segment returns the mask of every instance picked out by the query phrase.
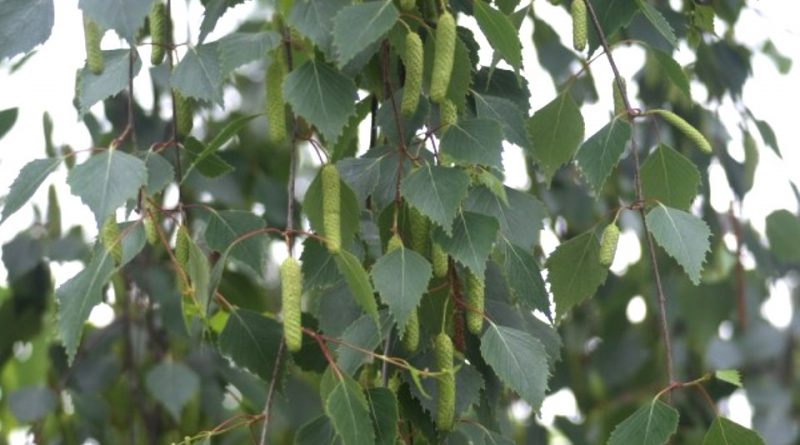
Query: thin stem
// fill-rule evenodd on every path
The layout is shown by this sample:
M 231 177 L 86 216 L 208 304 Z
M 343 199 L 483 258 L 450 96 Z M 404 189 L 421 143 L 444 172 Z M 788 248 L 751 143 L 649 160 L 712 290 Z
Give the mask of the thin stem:
M 674 377 L 671 341 L 666 313 L 666 299 L 663 288 L 653 240 L 647 226 L 644 206 L 639 206 L 638 210 L 641 218 L 647 244 L 653 274 L 656 285 L 657 296 L 659 305 L 660 327 L 665 349 L 665 358 L 669 383 L 674 382 Z M 640 113 L 633 109 L 627 95 L 623 79 L 620 74 L 609 45 L 591 2 L 587 0 L 583 0 L 591 18 L 592 24 L 608 60 L 614 75 L 615 80 L 627 112 L 629 121 L 633 123 L 634 118 Z M 630 141 L 632 155 L 634 162 L 634 183 L 637 202 L 642 202 L 643 196 L 640 174 L 640 163 L 638 149 L 634 134 L 632 130 Z
M 283 355 L 285 346 L 285 342 L 280 342 L 275 364 L 268 389 L 266 401 L 262 412 L 263 420 L 262 428 L 260 434 L 259 445 L 266 445 L 268 442 L 267 437 L 267 433 L 270 416 L 271 404 L 274 394 L 279 374 L 280 366 L 280 361 Z

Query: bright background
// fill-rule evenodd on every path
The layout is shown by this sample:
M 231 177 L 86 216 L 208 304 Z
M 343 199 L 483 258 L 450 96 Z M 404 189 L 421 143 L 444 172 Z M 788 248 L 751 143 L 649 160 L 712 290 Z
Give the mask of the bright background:
M 9 62 L 0 67 L 0 110 L 18 106 L 19 115 L 16 125 L 0 142 L 0 196 L 4 195 L 21 168 L 32 159 L 45 157 L 41 115 L 49 111 L 55 124 L 53 138 L 56 145 L 69 144 L 76 150 L 91 148 L 89 135 L 72 104 L 76 71 L 84 65 L 82 17 L 75 0 L 57 0 L 55 4 L 55 24 L 50 38 L 24 66 L 12 75 Z M 800 153 L 796 149 L 797 108 L 800 104 L 797 69 L 784 76 L 780 74 L 771 60 L 756 52 L 752 60 L 753 72 L 743 92 L 743 101 L 757 117 L 770 123 L 778 138 L 783 159 L 764 146 L 754 130 L 754 135 L 761 149 L 755 184 L 743 202 L 741 218 L 750 221 L 762 234 L 766 215 L 782 207 L 797 213 L 797 203 L 788 181 L 800 185 Z M 755 49 L 770 38 L 780 52 L 796 62 L 800 60 L 800 35 L 792 29 L 800 15 L 800 1 L 754 1 L 742 13 L 735 30 L 739 39 Z M 90 210 L 68 192 L 65 168 L 59 168 L 31 200 L 42 209 L 46 208 L 48 184 L 55 183 L 61 204 L 64 228 L 83 223 L 86 235 L 94 238 L 96 230 Z M 555 92 L 551 79 L 538 65 L 532 43 L 532 24 L 527 20 L 522 27 L 525 75 L 532 88 L 531 106 L 535 111 L 553 99 Z M 611 83 L 611 72 L 604 57 L 593 63 L 592 70 L 601 97 L 598 103 L 581 107 L 588 136 L 605 126 L 611 105 Z M 770 297 L 761 308 L 765 318 L 780 329 L 786 329 L 792 317 L 790 290 L 796 285 L 778 280 L 771 287 Z M 223 17 L 207 40 L 211 41 L 231 31 L 246 18 L 270 12 L 251 0 L 234 8 Z M 721 166 L 715 160 L 708 172 L 712 205 L 717 212 L 727 212 L 733 197 Z M 562 390 L 546 398 L 540 422 L 549 425 L 556 414 L 579 419 L 574 398 L 569 390 Z M 564 9 L 539 0 L 536 4 L 537 14 L 559 31 L 567 47 L 571 45 L 571 20 Z M 507 145 L 504 155 L 508 186 L 526 189 L 529 185 L 520 147 Z M 735 130 L 740 118 L 729 98 L 716 106 L 732 137 L 727 150 L 737 161 L 744 158 L 740 132 Z M 612 271 L 620 274 L 642 254 L 639 242 L 634 232 L 624 233 Z M 750 426 L 751 410 L 744 390 L 739 390 L 721 404 L 722 412 L 745 426 Z M 644 52 L 636 47 L 620 48 L 613 52 L 623 77 L 631 78 L 643 64 Z M 34 215 L 32 206 L 28 205 L 0 226 L 0 246 L 30 225 Z M 200 24 L 203 9 L 198 0 L 173 1 L 173 16 L 176 23 Z M 146 109 L 153 100 L 146 68 L 135 81 L 136 98 Z M 81 270 L 80 262 L 51 264 L 57 286 Z M 644 319 L 646 309 L 642 297 L 634 297 L 627 308 L 631 322 Z M 93 312 L 89 322 L 106 325 L 112 315 L 109 307 L 100 304 Z M 553 231 L 545 230 L 541 238 L 545 253 L 551 252 L 559 243 Z M 195 41 L 197 26 L 188 29 L 176 28 L 176 41 Z M 683 65 L 693 62 L 693 53 L 683 46 L 673 56 Z M 482 48 L 481 63 L 488 65 L 491 61 L 491 46 L 477 33 Z M 103 40 L 104 50 L 124 46 L 112 31 Z M 239 99 L 234 91 L 225 91 L 226 109 L 234 108 Z M 701 83 L 693 82 L 692 96 L 701 100 L 707 96 Z M 12 443 L 25 443 L 25 432 L 14 433 Z M 149 46 L 143 45 L 139 49 L 142 60 L 149 60 Z M 7 272 L 0 263 L 0 286 L 6 286 Z M 716 30 L 721 35 L 725 30 L 725 24 L 717 19 Z M 527 415 L 528 407 L 520 405 L 514 414 Z M 91 111 L 102 118 L 102 105 L 98 104 Z M 751 269 L 755 263 L 745 255 L 744 266 Z M 472 18 L 459 23 L 475 29 Z M 629 93 L 635 98 L 635 83 L 629 83 Z M 671 0 L 675 8 L 680 8 L 681 0 Z M 304 156 L 305 162 L 314 162 L 310 156 Z

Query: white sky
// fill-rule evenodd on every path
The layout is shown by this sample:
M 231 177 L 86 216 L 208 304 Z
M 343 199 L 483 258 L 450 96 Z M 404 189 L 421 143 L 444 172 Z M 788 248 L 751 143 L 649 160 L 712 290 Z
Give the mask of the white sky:
M 772 62 L 761 54 L 753 57 L 753 76 L 748 82 L 742 98 L 757 117 L 770 122 L 777 136 L 784 157 L 781 161 L 763 144 L 754 127 L 752 131 L 761 148 L 759 165 L 754 188 L 745 199 L 743 213 L 759 229 L 763 228 L 765 217 L 773 210 L 783 208 L 796 211 L 796 201 L 787 182 L 790 178 L 800 185 L 800 154 L 796 149 L 797 108 L 800 104 L 797 72 L 800 61 L 800 37 L 793 29 L 800 14 L 800 2 L 764 0 L 750 3 L 751 9 L 744 11 L 736 29 L 738 39 L 759 48 L 769 37 L 780 52 L 796 62 L 788 76 L 780 75 Z M 0 142 L 0 195 L 4 194 L 22 167 L 33 159 L 45 157 L 41 121 L 43 112 L 49 111 L 55 123 L 53 137 L 56 145 L 69 144 L 76 150 L 89 148 L 89 136 L 72 105 L 75 73 L 84 63 L 82 23 L 76 0 L 57 0 L 55 4 L 55 24 L 51 38 L 25 66 L 13 75 L 9 74 L 7 62 L 0 70 L 0 110 L 19 106 L 19 118 L 14 128 Z M 69 193 L 63 166 L 41 187 L 33 199 L 43 210 L 46 206 L 48 184 L 56 184 L 61 204 L 64 227 L 90 222 L 85 230 L 89 236 L 94 236 L 93 218 L 87 207 Z M 527 21 L 522 28 L 523 43 L 525 74 L 533 90 L 532 108 L 536 110 L 551 100 L 555 93 L 549 76 L 538 67 L 530 36 L 533 27 Z M 610 70 L 604 57 L 593 64 L 593 72 L 601 97 L 599 103 L 582 107 L 587 137 L 607 123 L 612 94 L 602 86 L 612 85 Z M 541 0 L 536 3 L 537 13 L 562 34 L 562 39 L 569 47 L 571 25 L 568 13 Z M 711 168 L 712 204 L 717 211 L 726 211 L 732 198 L 719 165 Z M 737 159 L 743 159 L 740 136 L 737 126 L 740 116 L 726 100 L 718 108 L 733 138 L 728 150 Z M 34 213 L 29 204 L 7 221 L 0 229 L 0 246 L 30 225 Z M 521 150 L 508 146 L 504 158 L 510 187 L 525 187 L 528 181 L 520 169 Z M 624 77 L 631 77 L 641 66 L 643 54 L 639 48 L 621 48 L 614 53 Z M 257 10 L 255 2 L 246 2 L 224 16 L 209 42 L 232 29 L 241 19 Z M 196 0 L 186 9 L 184 2 L 173 1 L 176 23 L 199 23 L 203 9 Z M 622 250 L 612 270 L 620 273 L 628 262 L 639 257 L 639 245 Z M 80 270 L 80 264 L 53 265 L 57 284 L 64 281 Z M 792 311 L 786 299 L 781 298 L 782 304 L 772 304 L 764 315 L 783 318 Z M 141 101 L 146 105 L 153 101 L 147 77 L 140 75 L 137 81 Z M 746 400 L 743 396 L 730 402 L 732 409 L 739 405 L 740 423 L 750 423 Z M 102 42 L 105 49 L 118 48 L 121 41 L 110 31 Z M 693 52 L 683 48 L 675 56 L 683 65 L 692 62 Z M 542 236 L 545 252 L 554 249 L 558 239 L 547 233 Z M 706 97 L 703 87 L 695 82 L 692 86 L 693 97 L 701 100 Z M 491 60 L 490 46 L 481 39 L 483 64 Z M 139 50 L 145 62 L 149 60 L 149 48 L 143 45 Z M 0 286 L 6 285 L 6 271 L 0 264 Z M 468 19 L 462 22 L 471 27 L 475 23 Z M 92 111 L 103 114 L 99 104 Z M 635 235 L 625 242 L 636 244 Z M 544 407 L 561 406 L 565 404 L 551 403 Z M 722 23 L 718 22 L 718 33 L 722 32 Z M 188 30 L 178 27 L 178 35 Z M 191 29 L 190 36 L 196 36 L 197 30 Z M 236 101 L 226 95 L 226 101 Z

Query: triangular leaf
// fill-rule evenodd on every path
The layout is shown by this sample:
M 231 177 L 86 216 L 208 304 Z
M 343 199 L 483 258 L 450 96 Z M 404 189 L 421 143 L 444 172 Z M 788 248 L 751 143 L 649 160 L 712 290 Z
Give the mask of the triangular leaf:
M 457 261 L 468 268 L 477 276 L 484 276 L 486 261 L 491 253 L 494 242 L 497 236 L 498 224 L 494 218 L 470 212 L 462 212 L 457 217 L 454 224 L 452 236 L 448 236 L 444 231 L 437 227 L 434 233 L 434 240 L 441 245 L 443 249 Z
M 538 340 L 527 333 L 516 329 L 491 324 L 481 337 L 481 355 L 505 384 L 516 392 L 537 411 L 540 407 L 545 395 L 549 373 L 546 350 Z
M 607 445 L 628 445 L 632 444 L 643 445 L 662 445 L 666 443 L 671 435 L 677 430 L 679 415 L 675 409 L 656 399 L 640 408 L 625 420 L 616 426 L 609 440 Z
M 452 234 L 452 224 L 459 206 L 466 195 L 469 184 L 469 176 L 461 170 L 453 168 L 425 164 L 401 181 L 401 194 L 409 203 L 432 221 L 442 227 L 448 235 Z
M 794 262 L 800 262 L 800 218 L 788 210 L 777 210 L 766 217 L 766 233 L 769 244 L 773 254 L 778 260 L 791 263 Z
M 208 247 L 221 253 L 226 251 L 236 239 L 250 232 L 265 227 L 266 223 L 263 219 L 250 212 L 242 211 L 213 211 L 210 215 L 205 233 L 205 237 Z M 264 263 L 267 238 L 266 234 L 259 234 L 240 241 L 232 248 L 230 255 L 248 265 L 258 274 L 262 272 Z
M 258 60 L 262 60 L 267 53 L 278 46 L 281 42 L 281 36 L 277 33 L 273 31 L 267 31 L 255 33 L 231 33 L 222 38 L 218 41 L 219 59 L 220 68 L 223 78 L 239 67 L 248 63 Z
M 475 100 L 476 110 L 478 118 L 492 119 L 498 121 L 501 125 L 506 140 L 527 150 L 531 149 L 526 126 L 526 121 L 525 116 L 520 108 L 513 102 L 507 99 L 500 97 L 488 95 L 481 95 L 477 93 L 472 93 Z
M 366 394 L 372 420 L 376 433 L 376 445 L 394 445 L 397 438 L 397 424 L 399 416 L 397 399 L 393 391 L 387 388 L 380 387 L 368 390 Z
M 402 335 L 408 318 L 417 307 L 423 295 L 427 290 L 428 283 L 432 275 L 432 267 L 425 258 L 412 250 L 401 247 L 384 255 L 373 265 L 370 273 L 374 284 L 383 302 L 387 304 L 390 312 L 393 316 Z
M 330 419 L 335 430 L 344 444 L 361 445 L 370 445 L 375 443 L 375 437 L 371 422 L 368 403 L 360 385 L 345 374 L 328 397 L 325 403 L 325 412 Z
M 703 445 L 764 445 L 764 440 L 754 431 L 744 427 L 726 418 L 721 417 L 717 417 L 713 422 L 706 434 L 703 441 Z
M 165 407 L 175 420 L 180 421 L 182 409 L 197 391 L 199 387 L 200 380 L 196 373 L 184 364 L 169 362 L 162 362 L 149 371 L 146 376 L 146 386 L 151 396 Z
M 691 93 L 688 79 L 681 66 L 668 54 L 658 49 L 650 47 L 652 48 L 648 48 L 649 53 L 653 55 L 665 74 L 678 89 L 681 92 L 689 99 L 691 99 Z
M 608 177 L 618 162 L 631 135 L 631 125 L 622 118 L 615 118 L 600 130 L 584 142 L 576 156 L 576 162 L 582 173 L 595 194 L 599 195 Z
M 54 0 L 8 0 L 0 3 L 0 61 L 31 50 L 38 45 L 45 42 L 50 36 L 54 21 Z
M 11 129 L 17 121 L 19 109 L 15 107 L 2 110 L 0 110 L 0 139 L 2 139 Z M 50 140 L 50 134 L 45 130 L 45 134 L 46 142 Z M 45 120 L 46 123 L 50 115 L 45 114 L 45 116 L 49 116 Z M 45 127 L 46 129 L 49 127 Z
M 239 309 L 232 312 L 219 338 L 219 347 L 221 352 L 228 357 L 238 366 L 246 369 L 266 381 L 271 380 L 276 361 L 278 348 L 283 339 L 282 326 L 276 321 L 251 310 Z
M 578 107 L 568 93 L 562 93 L 552 101 L 536 112 L 528 122 L 528 128 L 532 143 L 533 151 L 533 157 L 545 177 L 545 181 L 549 184 L 558 168 L 567 163 L 579 147 L 584 135 L 584 124 L 582 116 Z
M 594 232 L 590 230 L 560 244 L 548 258 L 545 265 L 548 270 L 548 280 L 555 301 L 557 318 L 561 318 L 574 306 L 587 298 L 591 297 L 598 287 L 605 281 L 608 269 L 600 264 L 599 257 L 600 248 L 598 239 Z
M 79 0 L 79 6 L 82 11 L 104 29 L 110 29 L 116 31 L 118 35 L 126 40 L 130 43 L 134 43 L 136 34 L 139 29 L 143 24 L 144 20 L 148 13 L 153 0 Z
M 454 160 L 466 164 L 478 164 L 497 168 L 502 170 L 502 160 L 501 155 L 502 149 L 503 131 L 498 121 L 486 119 L 467 119 L 450 126 L 441 141 L 440 151 Z
M 17 211 L 29 200 L 44 181 L 61 163 L 61 159 L 55 158 L 46 158 L 32 161 L 27 164 L 20 170 L 19 174 L 10 187 L 3 209 L 0 224 Z
M 646 0 L 637 0 L 637 4 L 644 15 L 662 36 L 666 39 L 668 43 L 674 47 L 677 43 L 677 38 L 671 26 L 660 12 Z
M 511 243 L 525 249 L 530 249 L 538 242 L 539 234 L 543 227 L 542 221 L 547 215 L 543 204 L 531 194 L 523 192 L 507 187 L 503 188 L 508 203 L 502 202 L 501 198 L 484 187 L 478 187 L 471 190 L 467 199 L 464 204 L 465 210 L 494 217 L 499 223 L 501 234 Z
M 292 8 L 288 17 L 288 23 L 294 28 L 307 37 L 327 56 L 328 60 L 333 60 L 333 20 L 339 10 L 351 4 L 351 0 L 328 0 L 324 1 L 314 0 L 296 0 Z
M 663 144 L 653 151 L 641 166 L 640 174 L 643 192 L 645 198 L 658 201 L 667 206 L 683 209 L 688 208 L 695 197 L 701 181 L 700 173 L 694 163 L 675 150 Z
M 363 315 L 354 321 L 341 335 L 342 344 L 336 348 L 336 353 L 337 357 L 336 364 L 342 372 L 352 376 L 363 363 L 370 359 L 369 355 L 364 353 L 365 350 L 371 351 L 378 347 L 385 336 L 391 328 L 392 324 L 392 319 L 385 310 L 380 313 L 380 326 L 376 323 L 375 319 L 367 315 Z
M 110 149 L 91 157 L 85 162 L 73 168 L 68 175 L 67 182 L 72 193 L 80 198 L 94 213 L 98 227 L 118 208 L 127 201 L 136 197 L 140 187 L 147 184 L 147 170 L 143 160 L 115 149 Z
M 189 47 L 183 58 L 177 65 L 172 73 L 171 84 L 183 97 L 189 97 L 208 102 L 212 102 L 222 105 L 223 101 L 222 90 L 222 76 L 219 63 L 218 42 Z
M 355 111 L 356 87 L 352 79 L 345 76 L 327 64 L 313 61 L 309 61 L 291 72 L 284 81 L 283 90 L 287 101 L 295 112 L 314 125 L 327 140 L 335 141 L 350 117 Z
M 92 73 L 86 66 L 79 72 L 78 89 L 78 96 L 80 107 L 80 112 L 85 115 L 95 103 L 117 94 L 128 87 L 130 58 L 130 50 L 126 49 L 102 51 L 105 64 L 103 72 L 98 75 Z M 133 74 L 137 75 L 141 67 L 141 61 L 137 54 L 134 61 Z
M 386 0 L 352 5 L 341 9 L 333 19 L 333 42 L 337 53 L 338 65 L 343 67 L 362 51 L 385 35 L 395 24 L 400 13 L 390 0 Z
M 479 1 L 473 3 L 475 20 L 491 46 L 519 73 L 522 64 L 521 45 L 517 30 L 508 17 L 503 13 L 494 9 L 487 4 Z
M 709 228 L 703 220 L 689 213 L 659 204 L 647 214 L 646 219 L 648 229 L 658 244 L 681 265 L 695 285 L 699 284 L 702 267 L 706 254 L 710 248 L 709 239 L 711 235 Z
M 209 33 L 213 31 L 218 21 L 224 14 L 228 8 L 244 2 L 246 0 L 210 0 L 204 3 L 205 7 L 203 19 L 200 26 L 200 31 L 198 39 L 198 43 L 202 43 Z
M 536 309 L 550 317 L 550 304 L 548 295 L 536 260 L 531 253 L 524 249 L 506 242 L 504 253 L 503 267 L 509 287 L 519 302 L 531 309 Z

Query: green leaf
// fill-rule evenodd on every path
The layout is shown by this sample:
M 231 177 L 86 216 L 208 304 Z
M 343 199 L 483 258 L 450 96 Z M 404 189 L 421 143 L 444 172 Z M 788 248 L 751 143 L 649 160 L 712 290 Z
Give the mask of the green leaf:
M 170 82 L 172 87 L 184 97 L 189 97 L 208 102 L 223 104 L 222 87 L 222 74 L 220 68 L 218 49 L 218 43 L 214 42 L 189 48 L 174 70 Z
M 290 73 L 284 81 L 283 90 L 287 101 L 295 112 L 314 125 L 326 139 L 332 141 L 336 140 L 350 117 L 355 111 L 356 87 L 352 79 L 347 77 L 325 63 L 309 61 Z
M 126 49 L 103 51 L 105 67 L 102 73 L 98 75 L 93 74 L 87 67 L 81 69 L 78 82 L 78 95 L 81 115 L 87 113 L 94 104 L 120 92 L 128 87 L 130 56 L 130 50 Z M 137 54 L 134 62 L 133 71 L 135 77 L 141 69 L 141 61 Z
M 342 159 L 335 164 L 342 180 L 349 185 L 356 194 L 360 203 L 365 202 L 368 196 L 372 194 L 380 179 L 380 164 L 384 157 L 365 157 L 358 158 L 352 157 Z
M 460 169 L 431 165 L 427 163 L 401 181 L 401 193 L 408 203 L 441 227 L 448 235 L 452 234 L 453 220 L 460 205 L 467 193 L 469 185 L 469 176 Z
M 194 293 L 194 298 L 184 298 L 180 300 L 183 306 L 184 321 L 188 331 L 191 326 L 195 316 L 202 318 L 206 317 L 209 302 L 212 296 L 211 291 L 211 270 L 208 258 L 192 238 L 190 239 L 189 246 L 189 256 L 186 271 L 191 281 L 192 289 Z M 225 258 L 220 258 L 221 263 L 216 264 L 215 269 L 224 265 Z M 218 274 L 221 275 L 221 268 Z
M 491 324 L 481 337 L 481 355 L 492 368 L 501 380 L 537 411 L 544 399 L 549 373 L 546 350 L 542 344 L 528 333 L 512 328 Z
M 468 268 L 477 276 L 483 276 L 487 260 L 497 235 L 498 227 L 497 221 L 493 218 L 470 212 L 462 212 L 457 217 L 454 224 L 452 236 L 448 236 L 444 231 L 437 227 L 434 233 L 434 240 L 441 245 L 443 249 L 457 261 Z
M 459 444 L 506 445 L 514 445 L 513 441 L 495 432 L 488 429 L 479 423 L 475 422 L 465 422 L 457 424 L 457 429 L 448 436 L 447 445 Z
M 341 278 L 336 265 L 334 257 L 321 242 L 313 238 L 307 238 L 303 243 L 303 248 L 301 256 L 301 266 L 303 273 L 303 286 L 305 291 L 327 288 L 336 284 Z
M 679 415 L 675 409 L 656 399 L 641 407 L 629 417 L 615 427 L 607 445 L 627 445 L 631 444 L 652 445 L 662 445 L 666 443 L 671 435 L 677 430 Z
M 376 261 L 371 270 L 371 274 L 374 285 L 384 303 L 386 303 L 397 324 L 399 332 L 402 336 L 407 321 L 412 312 L 416 310 L 432 276 L 432 267 L 425 258 L 412 250 L 401 247 L 384 255 Z
M 479 404 L 481 392 L 485 387 L 485 383 L 481 373 L 472 365 L 462 362 L 457 362 L 455 374 L 456 385 L 455 414 L 457 418 L 472 407 Z M 403 379 L 408 385 L 412 395 L 428 413 L 433 421 L 437 413 L 439 397 L 437 379 L 433 378 L 419 379 L 419 387 L 410 373 L 404 373 Z M 435 360 L 433 351 L 429 349 L 423 353 L 415 355 L 410 361 L 418 369 L 435 369 Z M 425 394 L 421 393 L 424 389 Z
M 294 445 L 330 445 L 335 443 L 333 427 L 328 417 L 321 415 L 302 425 L 296 432 L 294 440 Z
M 369 280 L 367 273 L 364 269 L 359 260 L 348 251 L 342 250 L 339 254 L 335 256 L 335 261 L 340 272 L 344 277 L 356 301 L 368 315 L 370 315 L 377 324 L 378 321 L 378 311 L 377 306 Z
M 278 348 L 283 339 L 282 326 L 276 321 L 251 310 L 239 309 L 232 312 L 219 338 L 219 345 L 220 351 L 238 366 L 246 369 L 266 381 L 270 381 L 276 362 Z
M 336 363 L 340 370 L 349 375 L 353 375 L 361 365 L 370 359 L 370 355 L 363 353 L 364 350 L 371 351 L 378 347 L 385 336 L 392 327 L 392 320 L 386 311 L 381 311 L 379 323 L 369 315 L 363 315 L 356 319 L 341 335 L 342 344 L 336 348 L 336 352 L 337 358 Z
M 343 375 L 341 379 L 330 394 L 325 403 L 325 413 L 330 418 L 335 430 L 344 444 L 361 445 L 375 444 L 375 437 L 371 422 L 368 403 L 359 384 L 347 375 Z
M 92 308 L 102 301 L 103 288 L 110 279 L 114 269 L 114 262 L 107 250 L 101 248 L 96 250 L 91 260 L 83 270 L 63 284 L 56 291 L 56 299 L 58 303 L 58 329 L 59 335 L 65 347 L 69 362 L 73 361 L 77 350 L 82 332 L 83 325 L 88 318 Z
M 710 249 L 709 239 L 711 235 L 709 228 L 703 220 L 689 213 L 676 209 L 667 207 L 660 203 L 647 214 L 646 221 L 649 230 L 658 244 L 681 265 L 695 285 L 699 284 L 702 267 L 706 254 Z
M 751 113 L 751 117 L 756 125 L 759 132 L 765 144 L 772 148 L 775 153 L 778 157 L 782 157 L 778 144 L 776 135 L 773 130 L 769 123 L 763 120 L 759 120 L 754 118 Z
M 233 171 L 233 167 L 216 154 L 208 150 L 204 144 L 193 137 L 189 136 L 183 142 L 184 154 L 188 161 L 188 173 L 195 169 L 202 175 L 206 177 L 213 178 L 226 174 Z M 185 172 L 183 176 L 183 181 L 185 181 L 191 176 Z
M 162 405 L 163 405 L 176 421 L 180 422 L 182 409 L 199 388 L 200 379 L 194 371 L 182 363 L 162 362 L 148 372 L 145 379 L 146 386 L 151 396 Z
M 450 126 L 441 141 L 440 152 L 458 162 L 466 164 L 478 164 L 497 168 L 502 171 L 502 161 L 501 154 L 502 150 L 503 130 L 498 121 L 486 119 L 467 119 Z
M 716 370 L 714 376 L 719 380 L 724 381 L 740 388 L 742 387 L 741 376 L 738 370 L 732 369 Z
M 691 99 L 691 93 L 688 79 L 682 67 L 668 54 L 658 49 L 652 47 L 648 49 L 663 70 L 666 75 L 678 89 L 686 98 Z
M 386 0 L 381 2 L 377 1 L 348 6 L 340 10 L 333 19 L 333 43 L 337 53 L 337 60 L 340 67 L 347 65 L 353 58 L 372 44 L 382 38 L 395 24 L 399 16 L 399 12 L 390 0 Z
M 0 61 L 6 58 L 10 58 L 20 53 L 27 53 L 38 45 L 45 42 L 50 36 L 54 21 L 54 7 L 53 0 L 7 0 L 0 3 Z
M 712 423 L 703 440 L 703 445 L 764 445 L 764 440 L 754 431 L 746 428 L 726 418 L 721 417 L 717 417 Z
M 333 20 L 339 10 L 351 4 L 351 0 L 328 0 L 324 1 L 314 0 L 296 0 L 289 14 L 288 19 L 289 25 L 296 29 L 311 40 L 326 56 L 331 62 L 334 58 L 333 43 Z
M 560 244 L 547 260 L 545 266 L 548 270 L 548 279 L 556 307 L 557 318 L 561 319 L 573 306 L 590 297 L 605 280 L 607 275 L 608 269 L 600 264 L 599 257 L 600 248 L 598 239 L 594 231 L 590 230 Z
M 539 234 L 543 227 L 542 221 L 547 215 L 543 204 L 530 193 L 521 192 L 512 188 L 504 187 L 507 203 L 503 202 L 501 198 L 485 187 L 476 187 L 471 190 L 464 204 L 465 210 L 493 217 L 499 222 L 499 226 L 502 236 L 511 243 L 525 249 L 530 249 L 538 242 Z
M 612 42 L 615 34 L 628 25 L 633 17 L 639 10 L 639 9 L 634 1 L 602 0 L 591 0 L 604 33 Z M 589 45 L 589 54 L 592 54 L 600 45 L 596 33 L 593 29 L 588 33 Z
M 241 236 L 266 226 L 266 222 L 260 217 L 250 212 L 228 210 L 230 211 L 212 211 L 205 231 L 205 239 L 208 247 L 218 252 L 224 252 Z M 259 234 L 240 241 L 231 249 L 230 254 L 233 258 L 241 261 L 251 267 L 259 275 L 263 270 L 268 237 L 264 234 Z
M 209 33 L 213 31 L 218 21 L 224 14 L 228 8 L 244 2 L 246 0 L 210 0 L 205 2 L 204 3 L 205 7 L 203 19 L 200 26 L 200 31 L 198 39 L 198 43 L 202 43 L 208 35 Z
M 130 43 L 135 43 L 135 38 L 138 30 L 144 24 L 144 20 L 148 13 L 153 0 L 79 0 L 79 7 L 103 29 L 110 29 L 116 31 L 118 35 L 126 40 Z
M 451 100 L 457 106 L 459 110 L 463 110 L 466 106 L 466 96 L 469 92 L 473 79 L 474 71 L 474 66 L 470 58 L 470 51 L 462 40 L 460 35 L 457 35 L 452 72 L 446 95 L 446 98 Z M 424 89 L 429 91 L 435 55 L 435 38 L 426 38 L 424 44 Z
M 527 132 L 525 115 L 519 107 L 513 102 L 507 99 L 500 97 L 488 95 L 481 95 L 477 93 L 472 93 L 475 100 L 476 110 L 478 118 L 490 119 L 498 121 L 501 125 L 506 140 L 527 150 L 531 149 Z
M 520 303 L 531 309 L 536 309 L 550 317 L 550 304 L 548 295 L 536 260 L 530 252 L 522 248 L 506 242 L 504 253 L 503 269 L 510 289 Z
M 608 177 L 617 164 L 631 135 L 631 125 L 622 118 L 615 118 L 596 133 L 584 142 L 576 156 L 576 162 L 584 177 L 597 197 L 599 196 Z
M 151 196 L 161 192 L 175 179 L 174 171 L 171 163 L 158 153 L 148 152 L 145 158 L 148 179 L 146 189 L 146 193 Z
M 474 10 L 474 16 L 480 28 L 483 32 L 491 47 L 495 49 L 518 73 L 521 68 L 522 63 L 521 46 L 517 30 L 505 14 L 492 8 L 482 1 L 473 2 Z
M 766 217 L 766 233 L 772 253 L 778 260 L 786 262 L 800 262 L 800 218 L 787 210 L 777 210 Z
M 546 183 L 550 183 L 556 171 L 570 160 L 583 139 L 584 131 L 584 124 L 582 116 L 577 106 L 568 93 L 563 93 L 536 112 L 528 122 L 528 127 L 533 149 L 532 156 L 539 166 L 545 178 Z
M 255 33 L 231 33 L 218 40 L 219 62 L 222 77 L 225 77 L 241 66 L 257 60 L 263 60 L 265 55 L 273 49 L 280 45 L 282 37 L 277 33 L 273 31 L 266 31 Z
M 6 135 L 16 122 L 18 115 L 18 108 L 11 108 L 0 111 L 0 140 Z
M 646 0 L 636 0 L 637 5 L 644 15 L 656 29 L 667 41 L 673 47 L 677 45 L 677 38 L 671 26 L 660 12 Z
M 29 200 L 44 181 L 61 163 L 61 159 L 55 158 L 35 159 L 24 166 L 17 177 L 11 185 L 7 196 L 5 202 L 0 220 L 0 224 L 17 211 Z
M 56 408 L 57 402 L 56 394 L 50 388 L 44 387 L 25 387 L 6 394 L 7 405 L 16 420 L 22 423 L 32 423 L 44 417 Z
M 687 209 L 696 196 L 701 180 L 701 175 L 694 163 L 671 147 L 661 144 L 656 150 L 651 153 L 641 167 L 640 174 L 644 198 L 651 200 L 656 200 L 667 206 L 683 209 Z
M 376 433 L 376 444 L 381 445 L 395 445 L 397 437 L 397 423 L 399 419 L 397 399 L 393 391 L 387 388 L 380 387 L 368 390 L 366 394 L 372 420 Z
M 67 182 L 72 193 L 80 198 L 94 213 L 98 227 L 118 208 L 127 201 L 136 197 L 140 187 L 147 184 L 147 172 L 145 164 L 141 159 L 115 149 L 110 149 L 91 157 L 85 162 L 73 168 L 68 175 Z

